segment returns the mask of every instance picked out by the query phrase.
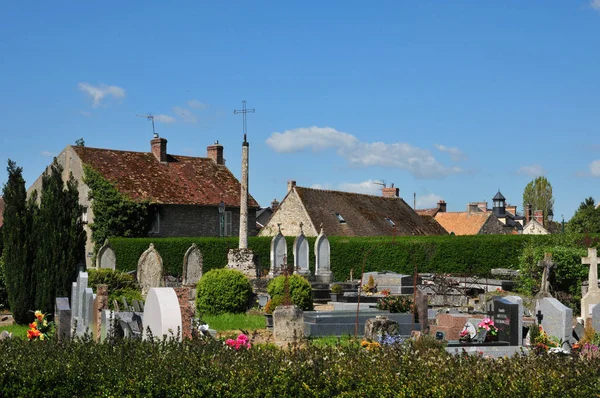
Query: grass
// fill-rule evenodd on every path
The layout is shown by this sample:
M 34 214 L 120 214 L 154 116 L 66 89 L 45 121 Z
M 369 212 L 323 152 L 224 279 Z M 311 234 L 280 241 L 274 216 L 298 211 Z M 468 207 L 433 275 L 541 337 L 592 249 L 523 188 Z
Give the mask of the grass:
M 27 334 L 27 330 L 29 329 L 28 325 L 22 325 L 14 324 L 12 325 L 0 326 L 0 332 L 4 331 L 2 330 L 6 330 L 10 333 L 13 333 L 13 337 L 18 337 L 25 338 Z
M 249 331 L 261 329 L 266 329 L 266 323 L 264 315 L 240 314 L 223 314 L 211 316 L 208 315 L 202 316 L 202 320 L 209 325 L 210 328 L 219 332 L 224 331 L 237 330 L 241 329 Z
M 314 338 L 309 339 L 311 345 L 322 348 L 325 347 L 342 346 L 346 347 L 351 346 L 357 342 L 361 342 L 361 339 L 355 340 L 353 336 L 349 335 L 344 335 L 339 337 L 337 336 L 329 336 Z

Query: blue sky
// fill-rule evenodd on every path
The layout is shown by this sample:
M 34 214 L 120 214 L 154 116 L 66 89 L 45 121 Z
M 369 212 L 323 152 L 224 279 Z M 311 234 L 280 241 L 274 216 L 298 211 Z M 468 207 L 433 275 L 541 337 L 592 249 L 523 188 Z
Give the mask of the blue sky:
M 245 99 L 257 112 L 248 116 L 248 139 L 250 143 L 250 191 L 263 207 L 286 194 L 286 180 L 296 179 L 298 185 L 378 194 L 381 187 L 373 182 L 394 183 L 409 204 L 417 194 L 417 207 L 433 207 L 440 198 L 446 200 L 449 211 L 463 211 L 469 201 L 491 200 L 498 188 L 521 211 L 523 187 L 537 175 L 544 174 L 554 187 L 556 219 L 569 218 L 588 195 L 600 201 L 600 0 L 488 1 L 312 1 L 204 2 L 122 1 L 50 3 L 46 2 L 0 1 L 0 106 L 2 117 L 0 156 L 4 166 L 9 157 L 22 166 L 29 186 L 56 154 L 82 136 L 89 147 L 150 151 L 151 123 L 135 114 L 153 113 L 157 118 L 157 132 L 168 140 L 168 153 L 206 157 L 206 147 L 218 139 L 224 146 L 227 165 L 239 178 L 243 121 L 232 113 Z M 0 184 L 6 183 L 7 173 L 1 172 Z

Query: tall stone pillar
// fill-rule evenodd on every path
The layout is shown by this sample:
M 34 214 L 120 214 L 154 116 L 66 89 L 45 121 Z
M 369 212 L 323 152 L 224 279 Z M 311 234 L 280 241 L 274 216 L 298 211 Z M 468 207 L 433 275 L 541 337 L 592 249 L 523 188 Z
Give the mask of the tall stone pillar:
M 245 140 L 242 145 L 242 179 L 241 184 L 240 207 L 240 216 L 239 239 L 239 249 L 248 249 L 248 197 L 249 165 L 249 143 Z

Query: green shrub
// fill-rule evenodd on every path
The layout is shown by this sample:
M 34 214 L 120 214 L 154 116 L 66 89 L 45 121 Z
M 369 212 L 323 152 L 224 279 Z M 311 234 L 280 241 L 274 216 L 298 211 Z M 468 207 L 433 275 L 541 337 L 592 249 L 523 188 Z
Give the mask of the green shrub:
M 247 277 L 237 270 L 223 268 L 212 270 L 203 275 L 197 285 L 196 307 L 199 314 L 204 315 L 217 315 L 225 313 L 241 313 L 246 311 L 250 306 L 252 294 L 252 288 Z
M 341 294 L 343 290 L 342 289 L 341 285 L 337 284 L 333 284 L 331 287 L 331 293 L 336 294 Z
M 412 308 L 412 299 L 408 296 L 395 296 L 389 295 L 379 299 L 376 304 L 376 308 L 380 310 L 386 310 L 392 313 L 404 313 L 411 312 Z
M 132 275 L 117 270 L 105 269 L 88 269 L 88 281 L 89 286 L 96 290 L 98 284 L 104 284 L 108 285 L 108 302 L 109 308 L 114 310 L 114 300 L 117 300 L 118 304 L 121 305 L 121 297 L 124 297 L 130 305 L 134 299 L 139 301 L 143 301 L 140 288 L 137 282 Z
M 299 275 L 292 275 L 288 277 L 289 281 L 289 291 L 293 304 L 297 305 L 301 310 L 308 311 L 313 310 L 312 291 L 311 285 L 306 279 Z M 285 281 L 285 276 L 281 275 L 271 280 L 267 288 L 268 294 L 273 298 L 279 296 L 283 297 L 285 289 L 284 285 Z
M 4 272 L 4 261 L 2 256 L 0 256 L 0 310 L 4 309 L 8 307 L 8 297 L 6 289 L 5 279 Z M 0 234 L 1 236 L 1 232 L 0 230 Z
M 267 314 L 272 314 L 275 309 L 280 305 L 281 305 L 283 300 L 283 296 L 274 296 L 274 297 L 268 300 L 264 308 L 264 312 Z

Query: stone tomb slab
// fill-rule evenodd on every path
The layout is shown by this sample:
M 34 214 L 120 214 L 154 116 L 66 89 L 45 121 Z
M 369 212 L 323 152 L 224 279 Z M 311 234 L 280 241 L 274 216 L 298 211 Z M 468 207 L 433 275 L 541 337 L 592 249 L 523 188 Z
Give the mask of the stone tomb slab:
M 304 314 L 304 332 L 305 336 L 333 336 L 354 335 L 356 319 L 356 311 L 306 311 Z M 363 336 L 365 324 L 368 319 L 381 315 L 387 316 L 391 320 L 398 322 L 400 335 L 406 336 L 410 336 L 413 329 L 413 315 L 405 313 L 390 313 L 386 311 L 360 311 L 358 317 L 358 335 Z M 422 326 L 418 323 L 414 323 L 414 330 L 420 331 Z
M 71 309 L 69 305 L 69 299 L 66 297 L 57 297 L 55 303 L 55 317 L 56 329 L 57 335 L 59 340 L 65 340 L 70 338 L 71 332 Z
M 414 294 L 414 287 L 413 276 L 401 274 L 389 271 L 384 271 L 382 272 L 368 272 L 363 275 L 363 284 L 367 284 L 370 276 L 372 276 L 377 287 L 377 291 L 381 292 L 383 290 L 389 290 L 391 294 Z
M 143 340 L 148 338 L 147 331 L 148 327 L 154 337 L 160 339 L 164 336 L 177 338 L 181 342 L 182 322 L 181 311 L 177 294 L 173 288 L 151 288 L 148 293 L 145 304 L 143 319 Z
M 495 298 L 488 303 L 488 313 L 494 321 L 495 324 L 498 329 L 498 341 L 507 341 L 511 345 L 522 345 L 522 332 L 519 320 L 522 316 L 522 303 L 521 306 L 521 311 L 519 311 L 519 304 L 514 303 L 502 297 L 493 297 Z M 521 336 L 521 340 L 519 340 L 519 336 Z

